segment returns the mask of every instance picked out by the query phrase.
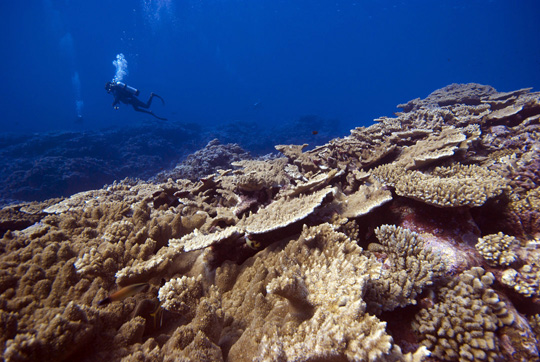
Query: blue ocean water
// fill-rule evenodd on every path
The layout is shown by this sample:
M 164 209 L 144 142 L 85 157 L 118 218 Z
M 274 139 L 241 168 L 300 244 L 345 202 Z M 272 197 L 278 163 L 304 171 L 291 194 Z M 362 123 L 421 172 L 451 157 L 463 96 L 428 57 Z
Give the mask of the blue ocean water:
M 216 137 L 222 143 L 236 143 L 255 156 L 273 152 L 275 144 L 308 144 L 312 147 L 349 133 L 350 128 L 371 125 L 375 118 L 399 111 L 395 106 L 453 83 L 482 83 L 503 92 L 526 87 L 540 88 L 540 34 L 538 30 L 539 0 L 416 0 L 402 1 L 380 0 L 107 0 L 30 0 L 0 2 L 0 43 L 2 47 L 0 65 L 0 204 L 65 196 L 128 177 L 145 179 L 171 168 Z M 139 99 L 145 102 L 153 91 L 166 101 L 155 99 L 150 108 L 162 121 L 122 103 L 114 110 L 113 95 L 106 92 L 105 83 L 118 79 L 140 91 Z
M 150 118 L 124 105 L 116 111 L 111 108 L 112 98 L 104 89 L 104 84 L 115 76 L 113 61 L 119 53 L 125 56 L 128 72 L 124 81 L 140 90 L 143 101 L 154 91 L 166 100 L 165 107 L 155 101 L 152 110 L 172 122 L 194 122 L 209 127 L 235 121 L 253 122 L 270 127 L 309 115 L 338 121 L 344 135 L 352 127 L 369 124 L 378 116 L 392 114 L 397 104 L 418 97 L 424 97 L 434 90 L 452 83 L 474 82 L 491 85 L 501 91 L 540 86 L 540 34 L 538 27 L 540 4 L 537 0 L 437 0 L 412 0 L 406 1 L 372 0 L 323 1 L 310 0 L 30 0 L 1 2 L 0 40 L 3 50 L 0 59 L 0 90 L 0 132 L 41 132 L 53 130 L 92 130 L 115 126 L 122 127 Z

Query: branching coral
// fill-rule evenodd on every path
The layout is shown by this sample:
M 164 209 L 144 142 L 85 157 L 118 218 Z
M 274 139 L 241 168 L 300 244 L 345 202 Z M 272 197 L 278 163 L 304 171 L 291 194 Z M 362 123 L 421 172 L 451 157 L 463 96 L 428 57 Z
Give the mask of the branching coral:
M 511 250 L 512 245 L 517 243 L 516 237 L 509 236 L 500 232 L 496 234 L 487 235 L 479 239 L 479 241 L 475 246 L 479 253 L 487 260 L 490 265 L 508 265 L 515 261 L 517 256 L 513 250 Z
M 370 309 L 377 313 L 416 303 L 416 298 L 423 288 L 432 284 L 434 278 L 440 275 L 444 269 L 441 258 L 435 254 L 425 244 L 417 233 L 391 225 L 383 225 L 374 230 L 380 244 L 373 243 L 369 245 L 369 251 L 386 256 L 381 277 L 373 280 L 365 298 L 368 302 Z
M 527 297 L 540 296 L 540 251 L 537 247 L 531 250 L 527 250 L 525 261 L 525 265 L 517 270 L 512 268 L 510 268 L 504 271 L 501 277 L 501 282 L 505 285 L 512 288 L 517 292 Z
M 416 317 L 416 321 L 413 325 L 423 339 L 422 343 L 428 347 L 436 357 L 449 361 L 459 360 L 460 362 L 471 361 L 496 361 L 500 354 L 498 340 L 496 334 L 497 329 L 505 325 L 513 324 L 513 314 L 508 313 L 505 305 L 494 290 L 490 288 L 494 280 L 493 274 L 485 272 L 482 268 L 476 267 L 462 273 L 458 279 L 439 291 L 439 302 L 430 308 L 421 310 Z
M 407 360 L 385 332 L 385 323 L 366 313 L 366 305 L 363 299 L 368 280 L 379 275 L 381 266 L 375 260 L 362 255 L 362 249 L 343 234 L 335 231 L 329 223 L 310 228 L 305 227 L 299 238 L 288 243 L 282 251 L 267 252 L 245 266 L 236 278 L 237 282 L 232 290 L 224 295 L 228 302 L 240 297 L 239 288 L 243 288 L 247 297 L 255 293 L 256 297 L 247 299 L 249 305 L 233 304 L 226 310 L 234 316 L 247 312 L 252 321 L 230 351 L 228 358 L 235 361 L 256 360 L 287 360 L 306 361 L 328 359 L 375 361 L 394 360 Z M 427 354 L 422 349 L 416 355 L 416 360 Z M 260 294 L 263 287 L 268 295 Z

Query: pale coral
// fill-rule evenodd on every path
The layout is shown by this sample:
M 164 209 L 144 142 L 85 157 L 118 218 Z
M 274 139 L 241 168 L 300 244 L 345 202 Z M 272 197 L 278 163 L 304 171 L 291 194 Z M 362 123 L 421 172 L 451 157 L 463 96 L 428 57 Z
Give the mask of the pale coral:
M 349 195 L 345 195 L 341 193 L 336 194 L 336 198 L 339 203 L 339 206 L 341 210 L 341 215 L 346 218 L 356 218 L 367 214 L 376 208 L 392 200 L 392 193 L 388 190 L 383 189 L 381 183 L 376 183 L 370 186 L 364 185 L 360 186 L 358 190 L 354 193 Z
M 334 188 L 328 187 L 308 195 L 302 195 L 296 198 L 283 198 L 275 201 L 265 208 L 260 210 L 255 214 L 250 215 L 244 222 L 246 232 L 253 235 L 266 233 L 280 229 L 299 221 L 305 218 L 312 213 L 319 207 L 328 196 L 335 193 Z
M 183 314 L 190 313 L 194 313 L 197 307 L 199 300 L 203 295 L 202 277 L 200 274 L 197 278 L 184 276 L 180 278 L 170 279 L 164 286 L 160 288 L 158 296 L 162 307 L 167 310 Z
M 438 134 L 430 135 L 427 139 L 418 141 L 413 145 L 404 149 L 397 161 L 398 164 L 406 169 L 416 169 L 430 164 L 437 161 L 453 156 L 458 149 L 466 148 L 466 143 L 467 137 L 460 129 L 452 127 L 446 127 Z
M 169 245 L 170 247 L 187 252 L 206 248 L 217 243 L 226 241 L 226 240 L 238 238 L 243 235 L 243 232 L 234 226 L 232 226 L 225 229 L 209 234 L 202 234 L 197 228 L 191 233 L 179 239 L 169 239 Z

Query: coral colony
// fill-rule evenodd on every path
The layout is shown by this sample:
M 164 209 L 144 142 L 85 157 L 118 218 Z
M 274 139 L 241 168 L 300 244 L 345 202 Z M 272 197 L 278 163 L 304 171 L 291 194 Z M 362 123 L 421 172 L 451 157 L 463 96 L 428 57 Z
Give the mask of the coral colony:
M 5 361 L 47 360 L 112 361 L 534 361 L 539 359 L 540 315 L 540 169 L 540 93 L 526 89 L 502 93 L 486 85 L 454 84 L 402 105 L 396 116 L 379 118 L 372 126 L 355 128 L 350 135 L 305 152 L 306 145 L 276 145 L 284 157 L 253 160 L 234 159 L 221 170 L 203 169 L 205 152 L 190 157 L 189 163 L 197 166 L 198 179 L 160 177 L 151 182 L 124 180 L 98 190 L 79 193 L 61 201 L 31 204 L 33 226 L 6 231 L 0 243 L 0 341 Z

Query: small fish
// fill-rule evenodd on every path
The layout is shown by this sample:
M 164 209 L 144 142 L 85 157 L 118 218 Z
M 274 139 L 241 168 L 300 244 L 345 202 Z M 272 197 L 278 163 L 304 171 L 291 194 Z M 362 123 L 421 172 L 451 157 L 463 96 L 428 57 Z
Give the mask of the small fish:
M 313 135 L 317 135 L 319 133 L 317 132 L 319 131 L 316 130 L 312 131 L 312 133 Z
M 133 284 L 125 287 L 113 293 L 106 298 L 97 303 L 100 305 L 105 305 L 115 301 L 121 301 L 127 298 L 135 295 L 138 293 L 144 291 L 148 287 L 148 283 L 136 283 L 138 284 Z
M 257 250 L 259 249 L 261 245 L 259 241 L 253 240 L 246 236 L 245 238 L 246 242 L 247 245 L 252 249 Z

